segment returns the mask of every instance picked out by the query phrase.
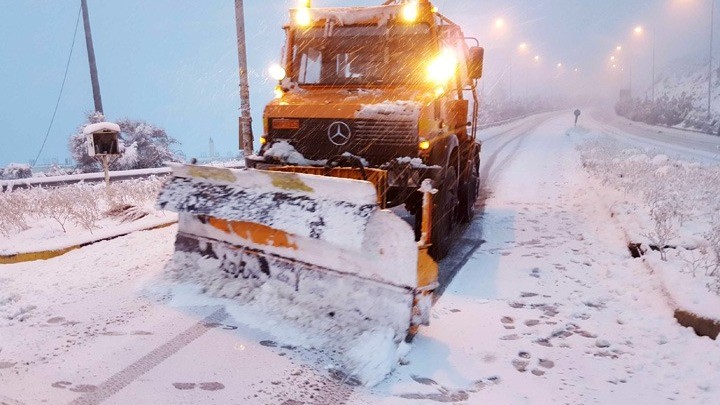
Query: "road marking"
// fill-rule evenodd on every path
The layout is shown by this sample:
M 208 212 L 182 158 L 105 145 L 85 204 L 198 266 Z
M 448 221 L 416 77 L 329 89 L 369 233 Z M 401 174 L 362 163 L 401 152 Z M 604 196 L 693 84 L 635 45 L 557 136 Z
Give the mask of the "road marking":
M 210 330 L 214 328 L 228 316 L 224 308 L 220 308 L 171 340 L 141 358 L 137 361 L 114 375 L 98 386 L 97 390 L 85 394 L 69 403 L 71 405 L 95 405 L 105 401 L 174 354 Z

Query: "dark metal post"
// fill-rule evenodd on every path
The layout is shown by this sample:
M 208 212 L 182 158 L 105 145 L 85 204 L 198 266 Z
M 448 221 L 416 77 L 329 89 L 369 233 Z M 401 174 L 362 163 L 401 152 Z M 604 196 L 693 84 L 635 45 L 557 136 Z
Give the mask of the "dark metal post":
M 241 114 L 239 120 L 240 142 L 246 158 L 253 154 L 253 142 L 252 125 L 250 110 L 250 101 L 248 77 L 247 58 L 244 22 L 243 0 L 235 0 L 235 6 L 239 70 L 240 86 L 240 108 Z
M 83 17 L 86 40 L 87 51 L 89 62 L 95 109 L 96 112 L 104 113 L 103 109 L 96 63 L 94 48 L 92 38 L 87 4 L 87 0 L 81 0 L 81 4 Z

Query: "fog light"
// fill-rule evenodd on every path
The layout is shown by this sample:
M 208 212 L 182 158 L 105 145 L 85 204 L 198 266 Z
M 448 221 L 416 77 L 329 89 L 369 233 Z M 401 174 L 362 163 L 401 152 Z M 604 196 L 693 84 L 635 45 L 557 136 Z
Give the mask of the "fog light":
M 429 149 L 431 145 L 429 141 L 425 140 L 424 140 L 419 143 L 419 148 L 422 150 L 427 150 Z
M 265 145 L 267 142 L 267 141 L 266 137 L 260 137 L 260 143 L 261 145 Z
M 274 90 L 274 95 L 276 99 L 279 99 L 283 97 L 285 93 L 281 86 L 276 86 Z

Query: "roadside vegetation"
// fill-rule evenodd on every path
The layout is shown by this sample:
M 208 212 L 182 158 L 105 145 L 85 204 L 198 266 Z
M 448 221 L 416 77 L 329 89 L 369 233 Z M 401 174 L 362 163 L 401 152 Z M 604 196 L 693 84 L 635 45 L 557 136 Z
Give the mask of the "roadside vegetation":
M 720 195 L 720 166 L 703 164 L 673 159 L 663 154 L 631 148 L 609 139 L 599 139 L 580 145 L 583 165 L 587 171 L 606 185 L 621 192 L 621 198 L 608 197 L 612 206 L 610 215 L 618 220 L 626 231 L 631 243 L 636 243 L 643 254 L 658 259 L 655 264 L 661 267 L 671 290 L 677 291 L 679 287 L 689 293 L 694 290 L 687 285 L 701 286 L 720 297 Z M 697 298 L 685 297 L 693 301 Z

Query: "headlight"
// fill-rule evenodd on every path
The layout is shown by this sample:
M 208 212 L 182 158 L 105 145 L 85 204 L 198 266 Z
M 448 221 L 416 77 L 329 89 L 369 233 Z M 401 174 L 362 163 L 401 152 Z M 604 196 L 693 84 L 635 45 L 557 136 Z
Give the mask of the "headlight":
M 430 62 L 427 68 L 427 72 L 428 80 L 437 85 L 445 85 L 455 75 L 458 65 L 458 60 L 454 51 L 449 48 L 444 48 L 440 54 Z
M 279 81 L 283 80 L 286 76 L 286 72 L 284 68 L 278 64 L 274 64 L 272 65 L 271 65 L 268 71 L 270 77 L 278 81 Z

